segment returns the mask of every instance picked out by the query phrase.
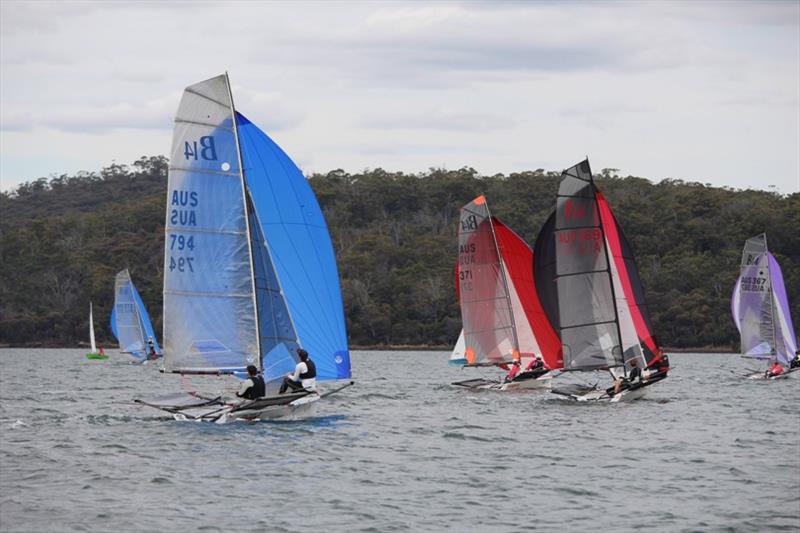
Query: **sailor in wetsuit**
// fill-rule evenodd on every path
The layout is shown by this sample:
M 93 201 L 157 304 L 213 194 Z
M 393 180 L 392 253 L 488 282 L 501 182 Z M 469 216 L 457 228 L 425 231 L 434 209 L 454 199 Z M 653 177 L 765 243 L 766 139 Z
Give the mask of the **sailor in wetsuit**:
M 791 361 L 790 365 L 790 369 L 792 369 L 800 367 L 800 349 L 798 349 L 795 354 L 795 358 Z
M 628 388 L 638 379 L 641 383 L 642 377 L 641 369 L 637 365 L 636 359 L 634 359 L 630 361 L 631 367 L 628 373 L 627 377 L 620 377 L 615 380 L 613 388 L 613 394 L 616 395 L 623 389 L 623 385 Z
M 258 374 L 258 370 L 254 365 L 249 365 L 247 368 L 249 378 L 241 383 L 237 396 L 250 400 L 254 400 L 265 396 L 265 384 L 263 376 Z
M 296 366 L 293 373 L 288 373 L 284 379 L 279 392 L 281 394 L 285 393 L 290 387 L 293 392 L 305 390 L 313 391 L 316 390 L 316 370 L 314 362 L 308 356 L 308 351 L 298 347 L 297 351 L 300 361 Z

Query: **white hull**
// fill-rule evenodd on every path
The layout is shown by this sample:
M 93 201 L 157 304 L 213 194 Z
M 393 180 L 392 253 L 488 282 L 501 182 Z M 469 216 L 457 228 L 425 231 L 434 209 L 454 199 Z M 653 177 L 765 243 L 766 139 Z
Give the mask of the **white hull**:
M 499 390 L 503 391 L 524 390 L 549 390 L 551 387 L 552 374 L 547 374 L 535 379 L 529 379 L 517 382 L 514 381 L 500 384 Z
M 565 394 L 560 396 L 561 398 L 579 402 L 606 403 L 614 403 L 629 402 L 637 400 L 645 396 L 647 392 L 646 387 L 642 387 L 631 390 L 624 390 L 617 394 L 613 395 L 609 395 L 605 389 L 600 389 L 594 390 L 581 394 Z
M 795 379 L 800 377 L 800 367 L 796 367 L 796 368 L 784 371 L 783 373 L 777 376 L 767 376 L 765 372 L 759 372 L 747 375 L 746 378 L 753 380 L 767 380 L 790 379 Z
M 452 383 L 451 385 L 474 390 L 511 391 L 524 391 L 549 390 L 551 387 L 552 374 L 549 373 L 534 379 L 526 379 L 518 381 L 507 382 L 490 380 L 481 378 Z

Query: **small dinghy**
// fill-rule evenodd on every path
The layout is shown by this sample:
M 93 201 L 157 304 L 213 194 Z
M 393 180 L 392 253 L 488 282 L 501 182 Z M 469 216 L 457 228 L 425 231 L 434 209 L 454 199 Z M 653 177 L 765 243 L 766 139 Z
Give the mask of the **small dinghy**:
M 538 285 L 547 311 L 553 322 L 557 324 L 563 348 L 563 372 L 609 372 L 618 386 L 600 388 L 568 384 L 551 390 L 555 395 L 577 401 L 610 402 L 628 401 L 641 398 L 650 386 L 665 378 L 669 369 L 668 362 L 653 333 L 632 249 L 603 195 L 594 183 L 588 159 L 563 172 L 555 211 L 544 225 L 536 243 L 535 278 L 544 281 Z
M 140 363 L 150 359 L 158 359 L 162 354 L 149 315 L 139 294 L 133 283 L 128 268 L 117 273 L 115 280 L 115 300 L 110 321 L 112 332 L 119 342 L 121 353 L 130 355 L 134 362 Z
M 492 216 L 484 196 L 479 196 L 462 208 L 458 233 L 459 247 L 456 282 L 464 327 L 449 362 L 464 367 L 500 367 L 510 371 L 504 379 L 475 378 L 451 383 L 455 386 L 476 390 L 532 390 L 549 388 L 553 370 L 561 368 L 560 341 L 541 307 L 533 278 L 533 252 L 526 242 L 500 220 Z
M 90 348 L 90 352 L 86 354 L 86 359 L 97 360 L 103 360 L 108 359 L 108 355 L 106 355 L 103 351 L 99 351 L 96 344 L 94 327 L 93 322 L 93 310 L 92 303 L 90 302 L 89 325 Z
M 342 300 L 334 251 L 323 213 L 307 180 L 293 162 L 273 140 L 235 109 L 227 73 L 185 88 L 175 121 L 167 190 L 167 213 L 165 229 L 163 372 L 206 376 L 206 384 L 196 387 L 202 390 L 217 386 L 209 375 L 232 375 L 245 377 L 245 369 L 252 365 L 264 376 L 266 397 L 242 401 L 231 392 L 236 381 L 228 377 L 223 389 L 211 393 L 192 390 L 174 395 L 137 399 L 138 403 L 170 413 L 177 419 L 223 422 L 236 420 L 293 419 L 310 415 L 320 399 L 347 386 L 323 394 L 313 390 L 277 395 L 282 378 L 296 368 L 300 348 L 308 352 L 315 365 L 316 381 L 350 379 L 351 373 Z
M 746 241 L 743 251 L 740 272 L 732 294 L 731 309 L 733 319 L 740 332 L 740 347 L 742 356 L 766 362 L 768 367 L 761 371 L 755 371 L 745 376 L 749 379 L 764 380 L 784 379 L 800 376 L 800 369 L 794 361 L 797 356 L 797 341 L 790 313 L 786 289 L 780 267 L 774 256 L 768 251 L 766 234 L 761 234 Z

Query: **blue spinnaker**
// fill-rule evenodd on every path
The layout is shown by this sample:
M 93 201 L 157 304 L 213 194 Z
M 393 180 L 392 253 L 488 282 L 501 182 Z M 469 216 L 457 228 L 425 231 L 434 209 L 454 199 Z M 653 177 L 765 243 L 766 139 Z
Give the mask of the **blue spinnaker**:
M 266 243 L 266 249 L 288 308 L 292 325 L 300 345 L 308 351 L 317 368 L 317 378 L 321 380 L 348 379 L 351 374 L 342 299 L 334 251 L 324 217 L 309 183 L 297 167 L 278 145 L 244 116 L 237 112 L 236 116 L 246 184 Z M 286 352 L 273 342 L 273 350 L 262 349 L 264 369 L 286 357 L 292 347 L 291 343 L 285 343 Z M 260 307 L 260 328 L 265 329 L 265 308 Z

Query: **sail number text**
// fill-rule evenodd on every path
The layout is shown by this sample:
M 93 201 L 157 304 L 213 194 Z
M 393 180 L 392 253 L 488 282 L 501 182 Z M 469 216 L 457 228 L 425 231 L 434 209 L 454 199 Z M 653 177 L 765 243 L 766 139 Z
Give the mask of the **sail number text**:
M 217 155 L 213 136 L 202 136 L 199 140 L 191 141 L 185 141 L 184 154 L 186 160 L 195 160 L 217 161 Z
M 741 290 L 744 292 L 764 292 L 766 289 L 766 277 L 748 276 L 743 276 L 741 279 Z
M 170 194 L 170 209 L 169 224 L 175 226 L 196 227 L 197 223 L 195 208 L 200 204 L 200 196 L 196 191 L 177 189 Z M 194 235 L 186 235 L 178 233 L 169 234 L 169 257 L 168 266 L 170 273 L 175 271 L 193 273 L 195 257 L 193 255 L 197 247 Z

